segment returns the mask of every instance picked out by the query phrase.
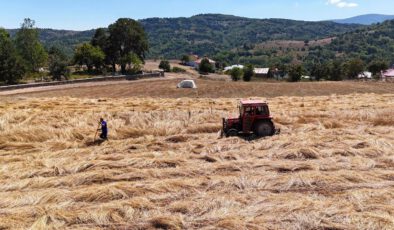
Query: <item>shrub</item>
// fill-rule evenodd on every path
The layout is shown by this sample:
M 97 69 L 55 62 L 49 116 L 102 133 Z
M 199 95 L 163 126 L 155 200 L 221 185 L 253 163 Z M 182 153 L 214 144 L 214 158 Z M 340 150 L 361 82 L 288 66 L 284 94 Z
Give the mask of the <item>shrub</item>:
M 241 75 L 242 77 L 243 71 L 243 70 L 237 67 L 236 67 L 232 69 L 230 73 L 231 77 L 233 81 L 237 81 L 240 80 Z
M 52 47 L 49 52 L 49 63 L 48 61 L 49 66 L 49 70 L 53 80 L 62 80 L 62 76 L 63 77 L 67 80 L 70 76 L 71 72 L 67 67 L 68 65 L 68 61 L 64 53 L 59 49 L 55 47 Z
M 254 75 L 254 69 L 253 65 L 249 64 L 248 65 L 247 64 L 243 70 L 243 80 L 246 82 L 252 81 L 251 80 Z
M 185 69 L 177 67 L 173 67 L 172 70 L 172 72 L 177 73 L 184 73 L 187 71 Z
M 205 58 L 201 61 L 201 62 L 199 66 L 199 71 L 202 73 L 213 73 L 214 71 L 214 69 L 212 65 L 209 61 L 209 59 Z
M 168 60 L 162 60 L 159 65 L 159 68 L 164 70 L 166 72 L 171 72 L 171 68 L 170 64 Z
M 380 71 L 388 69 L 389 67 L 388 63 L 386 61 L 378 60 L 376 61 L 374 61 L 369 65 L 368 70 L 373 73 L 374 76 L 378 75 L 380 72 Z
M 301 80 L 301 76 L 305 73 L 305 71 L 302 65 L 294 65 L 290 67 L 289 74 L 289 81 L 292 82 L 296 82 Z
M 188 55 L 183 55 L 181 61 L 183 65 L 184 63 L 184 65 L 190 61 L 190 56 Z

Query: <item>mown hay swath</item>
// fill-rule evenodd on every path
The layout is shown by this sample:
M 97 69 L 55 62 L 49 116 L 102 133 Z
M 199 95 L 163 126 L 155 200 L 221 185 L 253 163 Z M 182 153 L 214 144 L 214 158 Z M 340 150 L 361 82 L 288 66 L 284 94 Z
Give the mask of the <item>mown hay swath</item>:
M 151 228 L 186 229 L 394 229 L 394 124 L 391 119 L 394 112 L 394 95 L 355 94 L 344 96 L 296 97 L 277 97 L 269 100 L 273 115 L 282 133 L 277 136 L 250 141 L 239 138 L 218 139 L 216 134 L 220 127 L 222 117 L 237 113 L 237 99 L 169 99 L 135 98 L 119 99 L 33 98 L 7 99 L 0 102 L 0 229 L 30 228 L 35 229 L 60 228 L 77 229 L 96 228 L 147 229 Z M 100 143 L 93 140 L 99 117 L 107 118 L 109 126 L 109 141 Z

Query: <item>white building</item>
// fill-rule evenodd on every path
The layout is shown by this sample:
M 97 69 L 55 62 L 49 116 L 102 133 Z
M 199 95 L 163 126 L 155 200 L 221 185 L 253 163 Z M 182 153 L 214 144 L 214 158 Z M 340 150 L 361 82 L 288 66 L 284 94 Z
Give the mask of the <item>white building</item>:
M 254 72 L 257 78 L 258 77 L 268 77 L 270 72 L 270 68 L 256 68 L 255 67 Z
M 365 71 L 363 72 L 358 75 L 358 79 L 372 79 L 372 73 L 367 71 Z

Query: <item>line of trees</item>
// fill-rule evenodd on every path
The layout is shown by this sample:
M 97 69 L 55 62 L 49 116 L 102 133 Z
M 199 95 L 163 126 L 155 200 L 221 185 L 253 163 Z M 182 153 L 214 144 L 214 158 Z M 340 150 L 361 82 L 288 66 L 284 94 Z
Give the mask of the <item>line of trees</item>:
M 313 76 L 316 80 L 320 80 L 324 79 L 327 80 L 338 81 L 346 79 L 352 80 L 353 79 L 357 79 L 358 75 L 363 72 L 367 70 L 371 72 L 374 77 L 379 77 L 379 75 L 382 70 L 386 70 L 389 66 L 388 62 L 381 60 L 376 60 L 367 65 L 361 59 L 355 58 L 356 59 L 351 59 L 345 62 L 337 60 L 331 62 L 314 64 L 315 65 L 310 66 L 309 71 L 304 70 L 303 74 L 309 74 Z
M 42 66 L 47 62 L 48 54 L 39 40 L 38 30 L 35 27 L 35 21 L 30 19 L 25 19 L 15 37 L 13 40 L 5 29 L 0 29 L 0 81 L 6 84 L 12 84 L 16 83 L 29 73 L 37 73 Z
M 13 39 L 5 29 L 0 29 L 0 83 L 5 84 L 15 84 L 27 76 L 31 77 L 44 76 L 47 71 L 43 71 L 43 67 L 48 67 L 49 73 L 53 80 L 68 79 L 71 73 L 69 66 L 74 64 L 85 65 L 88 73 L 93 74 L 106 72 L 107 66 L 111 66 L 113 72 L 115 72 L 120 65 L 122 74 L 135 73 L 141 70 L 145 55 L 148 50 L 148 41 L 144 30 L 138 22 L 132 19 L 122 18 L 118 20 L 107 28 L 97 29 L 95 34 L 90 43 L 85 43 L 76 47 L 74 56 L 71 61 L 62 50 L 56 47 L 45 48 L 40 41 L 39 36 L 39 32 L 35 25 L 35 21 L 28 18 L 26 18 Z
M 357 79 L 359 74 L 365 71 L 370 71 L 375 78 L 379 77 L 380 72 L 390 67 L 387 61 L 381 60 L 376 60 L 367 65 L 360 58 L 355 58 L 347 61 L 335 60 L 330 62 L 311 64 L 312 65 L 298 64 L 283 66 L 281 70 L 288 74 L 288 80 L 292 82 L 300 81 L 303 75 L 310 75 L 312 79 L 317 81 L 324 80 L 334 81 L 349 80 Z
M 243 69 L 236 67 L 233 68 L 228 72 L 231 77 L 232 80 L 235 81 L 239 81 L 242 77 L 243 81 L 247 82 L 251 81 L 254 76 L 255 76 L 254 67 L 254 66 L 250 64 L 246 64 Z
M 9 33 L 5 29 L 0 29 L 0 82 L 7 84 L 13 84 L 17 83 L 25 77 L 28 76 L 37 76 L 44 75 L 42 67 L 47 66 L 49 67 L 49 72 L 53 79 L 59 79 L 63 76 L 67 77 L 69 73 L 67 57 L 61 50 L 54 47 L 50 48 L 48 52 L 39 40 L 39 33 L 35 25 L 35 21 L 31 19 L 27 18 L 23 22 L 14 39 L 12 39 Z
M 305 63 L 301 64 L 288 64 L 290 65 L 279 64 L 272 66 L 271 70 L 277 69 L 278 74 L 282 77 L 287 76 L 287 80 L 291 82 L 296 82 L 302 80 L 302 76 L 308 75 L 312 76 L 311 80 L 320 81 L 320 80 L 339 81 L 348 79 L 349 80 L 357 79 L 359 74 L 365 71 L 370 71 L 375 78 L 380 77 L 380 72 L 389 68 L 388 62 L 381 60 L 376 60 L 367 65 L 360 59 L 356 58 L 345 62 L 338 60 L 330 62 L 307 65 Z M 238 68 L 234 68 L 228 73 L 231 77 L 233 81 L 239 81 L 241 78 L 245 81 L 251 81 L 254 75 L 254 66 L 247 63 L 243 69 Z
M 90 43 L 86 43 L 82 44 L 76 48 L 74 58 L 75 64 L 86 65 L 89 73 L 103 72 L 109 64 L 112 68 L 112 72 L 116 72 L 117 66 L 121 66 L 121 74 L 135 73 L 140 72 L 145 56 L 149 49 L 147 37 L 143 28 L 140 23 L 132 19 L 125 18 L 121 18 L 107 28 L 101 28 L 97 29 Z

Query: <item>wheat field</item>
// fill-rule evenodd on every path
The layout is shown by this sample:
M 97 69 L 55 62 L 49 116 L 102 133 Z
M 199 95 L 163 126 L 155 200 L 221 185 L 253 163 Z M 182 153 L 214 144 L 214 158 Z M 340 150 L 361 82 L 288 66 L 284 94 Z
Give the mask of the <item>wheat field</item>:
M 353 94 L 344 96 L 339 95 L 306 97 L 276 97 L 268 99 L 275 123 L 282 131 L 280 135 L 254 140 L 238 138 L 219 139 L 217 134 L 221 126 L 221 118 L 237 114 L 237 99 L 223 98 L 216 99 L 200 98 L 162 99 L 154 98 L 95 99 L 62 97 L 44 98 L 13 97 L 1 99 L 0 107 L 0 229 L 236 229 L 394 229 L 394 94 Z M 107 118 L 109 129 L 109 142 L 95 142 L 94 137 L 99 117 Z

